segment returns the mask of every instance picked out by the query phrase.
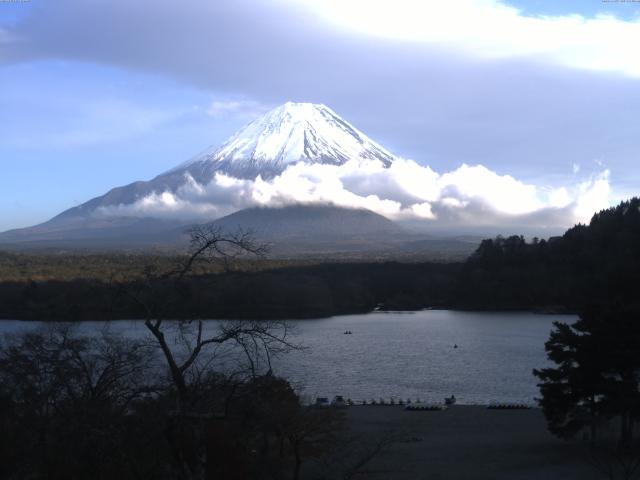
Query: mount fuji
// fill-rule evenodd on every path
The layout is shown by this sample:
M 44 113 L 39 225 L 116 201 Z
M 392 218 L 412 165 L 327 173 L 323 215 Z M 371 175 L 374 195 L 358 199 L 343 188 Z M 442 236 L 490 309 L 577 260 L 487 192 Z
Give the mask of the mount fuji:
M 91 217 L 98 208 L 131 204 L 152 193 L 175 192 L 190 179 L 205 186 L 219 173 L 242 179 L 271 178 L 281 173 L 287 167 L 296 163 L 341 165 L 352 159 L 380 161 L 387 168 L 396 159 L 393 155 L 341 118 L 327 106 L 317 104 L 288 102 L 272 110 L 245 126 L 219 147 L 208 149 L 186 162 L 148 181 L 140 181 L 114 189 L 77 207 L 64 211 L 49 222 L 57 223 L 74 219 Z
M 140 181 L 110 190 L 105 194 L 61 213 L 43 224 L 1 233 L 0 244 L 22 246 L 109 247 L 163 245 L 174 245 L 185 241 L 184 227 L 199 221 L 214 221 L 215 217 L 193 219 L 129 213 L 126 207 L 134 205 L 154 195 L 170 195 L 178 199 L 186 185 L 206 186 L 221 174 L 237 181 L 253 181 L 274 179 L 288 168 L 299 164 L 339 166 L 349 162 L 375 163 L 382 169 L 388 169 L 397 158 L 324 105 L 287 102 L 245 126 L 220 146 L 209 148 L 186 162 L 147 181 Z M 264 230 L 266 221 L 281 225 L 269 226 L 270 237 L 277 243 L 279 237 L 273 232 L 286 232 L 286 236 L 309 239 L 319 235 L 326 239 L 326 231 L 334 232 L 333 239 L 339 243 L 341 228 L 350 243 L 355 238 L 366 238 L 376 231 L 386 238 L 402 236 L 402 229 L 381 215 L 368 211 L 366 215 L 359 215 L 352 210 L 326 205 L 324 210 L 316 205 L 296 205 L 282 208 L 276 213 L 268 213 L 269 208 L 250 209 L 248 214 L 231 216 L 232 220 L 218 219 L 221 225 L 237 224 L 237 219 L 243 219 L 243 227 Z M 117 213 L 104 215 L 109 208 Z

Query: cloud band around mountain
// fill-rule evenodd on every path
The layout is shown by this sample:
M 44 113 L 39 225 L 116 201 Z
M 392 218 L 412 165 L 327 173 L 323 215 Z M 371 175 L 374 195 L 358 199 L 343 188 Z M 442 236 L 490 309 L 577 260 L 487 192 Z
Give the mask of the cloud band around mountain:
M 290 166 L 273 179 L 264 179 L 259 176 L 252 180 L 235 178 L 218 172 L 209 184 L 200 184 L 188 175 L 185 183 L 175 191 L 154 192 L 132 204 L 103 207 L 97 210 L 96 215 L 155 217 L 202 221 L 212 220 L 241 209 L 256 206 L 278 207 L 297 203 L 310 204 L 332 204 L 343 207 L 368 209 L 394 220 L 406 221 L 429 228 L 500 227 L 525 227 L 529 230 L 562 229 L 578 222 L 587 222 L 593 213 L 608 206 L 610 201 L 609 170 L 604 170 L 565 187 L 548 188 L 522 182 L 509 175 L 501 175 L 481 165 L 463 165 L 452 171 L 440 174 L 411 160 L 398 159 L 387 169 L 380 162 L 351 160 L 342 165 L 310 164 L 298 163 Z

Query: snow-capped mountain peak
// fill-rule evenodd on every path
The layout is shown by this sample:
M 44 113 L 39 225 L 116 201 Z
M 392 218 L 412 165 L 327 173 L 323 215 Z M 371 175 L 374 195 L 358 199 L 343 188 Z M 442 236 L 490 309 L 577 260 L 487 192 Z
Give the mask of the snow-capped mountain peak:
M 154 203 L 154 195 L 176 194 L 189 182 L 194 181 L 202 186 L 210 184 L 218 172 L 237 178 L 254 179 L 260 176 L 265 180 L 277 176 L 290 165 L 296 163 L 341 165 L 350 160 L 378 161 L 387 168 L 397 158 L 340 117 L 327 106 L 319 104 L 288 102 L 270 111 L 245 126 L 219 147 L 206 150 L 184 163 L 147 181 L 136 182 L 114 189 L 79 206 L 69 209 L 52 219 L 53 223 L 88 218 L 107 207 L 128 207 L 149 198 Z
M 322 104 L 288 102 L 272 110 L 245 126 L 219 147 L 204 152 L 179 168 L 190 172 L 194 177 L 203 179 L 218 171 L 237 177 L 254 178 L 258 175 L 267 178 L 281 173 L 287 166 L 298 162 L 331 164 L 340 165 L 352 159 L 378 160 L 387 168 L 393 161 L 394 156 L 336 114 L 333 110 Z

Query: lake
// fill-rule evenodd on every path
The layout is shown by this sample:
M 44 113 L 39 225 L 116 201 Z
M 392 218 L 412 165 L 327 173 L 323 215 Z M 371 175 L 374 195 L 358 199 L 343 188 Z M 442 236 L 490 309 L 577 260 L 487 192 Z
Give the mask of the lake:
M 514 313 L 466 312 L 442 310 L 426 310 L 415 312 L 378 312 L 310 320 L 291 320 L 295 327 L 295 341 L 307 347 L 274 360 L 274 372 L 290 379 L 301 393 L 310 397 L 342 395 L 355 400 L 406 399 L 440 402 L 446 396 L 455 395 L 461 404 L 485 404 L 493 402 L 532 402 L 539 395 L 532 369 L 549 365 L 543 348 L 554 321 L 573 322 L 577 317 L 569 315 L 545 315 L 529 313 Z M 133 336 L 143 335 L 145 331 L 141 322 L 119 321 L 110 323 L 110 330 Z M 37 327 L 40 322 L 0 321 L 0 332 L 7 333 Z M 104 322 L 83 322 L 79 329 L 90 332 L 104 326 Z M 215 328 L 216 321 L 209 321 L 208 328 Z M 351 335 L 343 334 L 350 329 Z

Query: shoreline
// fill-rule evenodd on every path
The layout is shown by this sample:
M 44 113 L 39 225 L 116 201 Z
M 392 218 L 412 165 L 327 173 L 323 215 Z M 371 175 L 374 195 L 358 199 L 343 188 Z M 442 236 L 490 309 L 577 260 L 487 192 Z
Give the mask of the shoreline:
M 491 313 L 501 314 L 510 313 L 515 313 L 545 315 L 578 315 L 578 312 L 566 309 L 532 309 L 468 308 L 457 306 L 440 306 L 436 307 L 427 307 L 416 309 L 393 309 L 345 310 L 328 314 L 308 315 L 302 315 L 283 318 L 279 316 L 245 316 L 218 318 L 201 318 L 197 317 L 177 318 L 166 318 L 162 320 L 171 322 L 186 321 L 260 321 L 280 320 L 284 321 L 316 320 L 355 315 L 378 314 L 404 314 L 408 315 L 428 311 L 441 311 Z M 33 318 L 0 318 L 0 322 L 8 321 L 54 323 L 58 322 L 67 323 L 104 322 L 145 321 L 144 317 L 138 318 L 108 318 L 73 320 L 68 320 Z

